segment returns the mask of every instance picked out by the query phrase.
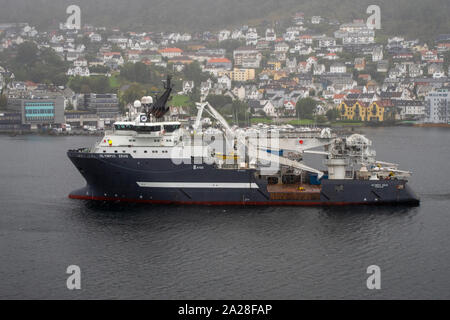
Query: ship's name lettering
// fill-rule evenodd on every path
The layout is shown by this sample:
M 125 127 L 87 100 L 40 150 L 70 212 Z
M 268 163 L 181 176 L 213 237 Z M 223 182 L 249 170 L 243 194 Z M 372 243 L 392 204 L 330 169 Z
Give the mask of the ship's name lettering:
M 375 188 L 376 188 L 380 189 L 385 188 L 390 186 L 387 184 L 372 184 L 371 186 Z

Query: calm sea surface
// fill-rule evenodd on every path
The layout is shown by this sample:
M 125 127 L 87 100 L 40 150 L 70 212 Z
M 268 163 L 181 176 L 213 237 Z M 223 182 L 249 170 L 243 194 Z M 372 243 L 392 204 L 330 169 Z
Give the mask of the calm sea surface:
M 25 298 L 99 298 L 204 299 L 259 298 L 263 299 L 346 298 L 450 298 L 450 130 L 435 128 L 374 128 L 362 130 L 374 143 L 379 159 L 398 163 L 414 172 L 410 183 L 422 200 L 420 207 L 351 207 L 347 208 L 253 207 L 249 208 L 136 205 L 103 205 L 68 199 L 67 193 L 84 185 L 84 181 L 65 155 L 66 149 L 92 145 L 97 138 L 87 137 L 0 136 L 0 299 Z M 69 291 L 66 287 L 66 268 L 70 265 L 79 265 L 82 273 L 82 291 Z M 374 264 L 381 267 L 381 290 L 371 291 L 366 288 L 366 267 Z

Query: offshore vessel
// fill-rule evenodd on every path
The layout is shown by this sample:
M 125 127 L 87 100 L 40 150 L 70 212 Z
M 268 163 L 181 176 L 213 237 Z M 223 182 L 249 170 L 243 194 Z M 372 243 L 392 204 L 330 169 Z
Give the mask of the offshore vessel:
M 164 117 L 169 109 L 166 105 L 171 93 L 172 87 L 168 77 L 164 92 L 154 103 L 152 97 L 143 97 L 141 101 L 136 101 L 126 121 L 115 122 L 112 131 L 106 131 L 104 136 L 93 148 L 82 148 L 67 151 L 68 156 L 87 182 L 86 186 L 69 194 L 69 198 L 86 200 L 170 204 L 223 205 L 284 205 L 301 206 L 375 204 L 395 204 L 418 205 L 420 201 L 408 184 L 410 172 L 397 169 L 398 165 L 392 163 L 377 161 L 369 139 L 361 135 L 338 136 L 329 129 L 317 130 L 280 130 L 272 128 L 266 129 L 260 127 L 244 129 L 230 127 L 225 119 L 207 102 L 197 103 L 198 113 L 192 132 L 179 121 L 165 121 Z M 306 165 L 303 158 L 307 153 L 322 157 L 321 170 Z M 205 111 L 215 119 L 217 128 L 202 129 L 202 115 Z

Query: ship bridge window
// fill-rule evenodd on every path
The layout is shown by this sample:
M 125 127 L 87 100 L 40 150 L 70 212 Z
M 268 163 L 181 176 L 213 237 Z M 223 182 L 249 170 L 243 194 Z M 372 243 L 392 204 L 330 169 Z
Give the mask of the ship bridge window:
M 134 126 L 130 124 L 116 124 L 115 127 L 116 130 L 134 130 Z
M 161 126 L 159 125 L 157 126 L 136 126 L 135 128 L 137 132 L 154 132 L 161 131 Z
M 164 125 L 164 130 L 169 133 L 173 132 L 179 129 L 180 127 L 180 125 L 178 124 L 174 125 Z

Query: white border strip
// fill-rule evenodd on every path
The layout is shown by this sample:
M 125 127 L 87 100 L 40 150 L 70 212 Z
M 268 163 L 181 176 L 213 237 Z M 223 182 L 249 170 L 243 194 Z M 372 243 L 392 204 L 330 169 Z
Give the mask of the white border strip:
M 240 189 L 259 189 L 259 186 L 255 183 L 234 183 L 222 182 L 218 183 L 206 182 L 136 182 L 140 187 L 151 188 L 212 188 L 217 189 L 221 188 Z

